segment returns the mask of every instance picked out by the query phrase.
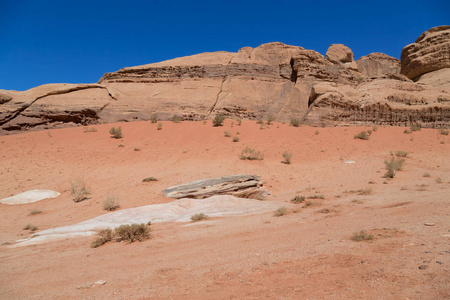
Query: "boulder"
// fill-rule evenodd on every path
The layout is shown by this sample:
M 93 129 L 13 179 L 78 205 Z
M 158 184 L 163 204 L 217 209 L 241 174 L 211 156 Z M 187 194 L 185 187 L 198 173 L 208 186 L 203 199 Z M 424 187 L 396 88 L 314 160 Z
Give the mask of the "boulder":
M 421 75 L 445 68 L 450 68 L 450 26 L 439 26 L 430 29 L 421 34 L 419 38 L 414 43 L 404 47 L 401 53 L 401 73 L 413 80 L 418 80 Z
M 216 195 L 230 195 L 242 198 L 262 199 L 266 198 L 269 192 L 263 185 L 263 181 L 259 179 L 259 176 L 255 175 L 239 175 L 234 175 L 211 179 L 200 180 L 181 185 L 174 186 L 163 190 L 164 195 L 170 198 L 180 199 L 183 198 L 192 198 L 201 199 Z

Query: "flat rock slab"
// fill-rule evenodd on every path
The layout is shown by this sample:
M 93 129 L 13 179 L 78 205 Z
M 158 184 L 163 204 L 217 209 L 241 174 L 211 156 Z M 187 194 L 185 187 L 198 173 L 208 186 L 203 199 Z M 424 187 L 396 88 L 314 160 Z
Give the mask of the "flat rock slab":
M 258 214 L 273 211 L 279 207 L 279 203 L 267 201 L 260 201 L 252 199 L 238 198 L 227 195 L 219 195 L 203 199 L 182 199 L 176 200 L 170 203 L 149 205 L 135 208 L 126 209 L 105 214 L 77 224 L 49 229 L 44 231 L 36 232 L 35 237 L 26 239 L 19 240 L 14 246 L 22 246 L 36 244 L 40 244 L 48 241 L 65 239 L 70 237 L 87 236 L 92 235 L 103 229 L 108 228 L 112 229 L 124 224 L 142 223 L 174 222 L 189 222 L 192 215 L 200 213 L 206 214 L 210 217 L 231 217 Z
M 177 199 L 184 198 L 191 198 L 200 199 L 210 197 L 216 195 L 231 195 L 236 197 L 245 198 L 259 199 L 261 200 L 266 198 L 269 192 L 263 185 L 264 182 L 256 175 L 244 175 L 239 174 L 235 175 L 227 176 L 217 178 L 200 180 L 181 185 L 173 186 L 162 191 L 166 197 Z
M 31 203 L 51 198 L 55 198 L 60 195 L 60 193 L 55 191 L 49 190 L 39 190 L 35 189 L 30 191 L 24 192 L 14 196 L 6 198 L 0 200 L 0 203 L 5 204 L 13 205 L 20 204 L 24 204 Z

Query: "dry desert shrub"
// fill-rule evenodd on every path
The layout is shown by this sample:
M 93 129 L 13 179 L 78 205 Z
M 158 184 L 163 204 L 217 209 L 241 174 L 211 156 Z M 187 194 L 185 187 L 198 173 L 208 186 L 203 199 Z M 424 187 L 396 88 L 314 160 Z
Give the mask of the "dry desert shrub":
M 35 215 L 41 213 L 42 213 L 42 211 L 38 209 L 32 209 L 29 211 L 29 215 Z
M 439 128 L 439 133 L 442 135 L 449 135 L 449 130 L 445 129 L 446 128 L 441 128 L 440 130 Z
M 369 132 L 363 131 L 359 133 L 354 136 L 354 139 L 369 140 L 370 136 L 371 135 L 367 133 Z
M 142 240 L 150 238 L 150 230 L 151 232 L 149 225 L 147 224 L 141 223 L 143 224 L 138 224 L 122 225 L 118 227 L 115 229 L 115 233 L 119 241 L 127 241 L 131 243 L 135 241 L 142 241 Z
M 24 226 L 23 230 L 27 230 L 34 231 L 38 230 L 38 227 L 30 223 L 28 223 L 28 224 Z
M 412 132 L 413 131 L 419 131 L 421 130 L 421 126 L 418 124 L 411 124 L 410 128 Z
M 243 160 L 262 160 L 264 157 L 265 156 L 258 151 L 257 151 L 248 147 L 247 147 L 241 152 L 240 159 Z
M 439 184 L 443 182 L 444 181 L 440 178 L 442 177 L 437 177 L 435 180 L 435 182 Z
M 117 139 L 121 139 L 123 136 L 122 132 L 121 127 L 115 128 L 116 127 L 112 127 L 109 132 L 110 133 L 112 138 Z
M 314 194 L 316 195 L 311 195 L 306 198 L 308 199 L 325 199 L 324 195 L 322 194 Z
M 171 117 L 172 122 L 176 123 L 180 123 L 182 120 L 182 118 L 176 114 L 174 115 L 173 115 L 172 119 Z
M 273 114 L 269 114 L 267 117 L 267 125 L 271 125 L 275 119 L 275 116 Z
M 404 132 L 406 134 L 410 134 L 413 132 L 411 130 L 407 129 L 405 129 Z
M 425 173 L 421 176 L 426 177 L 431 177 L 430 173 Z
M 231 137 L 231 134 L 227 131 L 225 131 L 224 134 L 225 137 Z
M 402 170 L 403 165 L 405 161 L 403 158 L 398 158 L 392 157 L 390 161 L 385 160 L 385 167 L 387 171 L 384 176 L 384 177 L 389 178 L 394 178 L 394 175 L 395 177 L 397 171 Z
M 301 124 L 300 119 L 296 118 L 291 118 L 290 121 L 290 125 L 294 127 L 300 127 Z
M 162 123 L 158 123 L 157 126 L 157 130 L 162 130 Z
M 148 182 L 157 181 L 158 179 L 154 177 L 149 177 L 145 178 L 141 181 L 144 182 Z
M 108 242 L 112 240 L 114 236 L 113 232 L 111 229 L 107 228 L 102 230 L 98 233 L 98 237 L 91 243 L 91 247 L 94 248 L 96 248 L 103 245 Z
M 152 114 L 151 119 L 151 123 L 157 123 L 158 121 L 158 119 L 157 114 Z
M 77 180 L 70 182 L 71 186 L 71 193 L 74 202 L 79 202 L 85 200 L 90 193 L 90 190 L 86 185 L 83 180 L 79 179 L 75 179 Z
M 234 136 L 232 140 L 234 142 L 239 142 L 240 138 L 238 136 Z
M 95 132 L 99 131 L 95 128 L 85 128 L 84 131 L 84 133 Z
M 368 233 L 364 230 L 359 231 L 361 232 L 356 232 L 352 235 L 351 240 L 359 242 L 360 241 L 364 241 L 373 240 L 374 238 L 375 237 L 371 234 L 366 234 Z
M 206 220 L 209 219 L 209 216 L 203 213 L 197 213 L 199 214 L 195 214 L 191 216 L 191 221 L 194 222 L 202 220 Z
M 408 152 L 404 151 L 397 151 L 396 154 L 396 156 L 401 157 L 406 157 L 408 156 Z
M 111 211 L 112 211 L 120 207 L 119 204 L 119 197 L 116 195 L 108 195 L 102 204 L 104 210 Z
M 302 196 L 295 196 L 292 200 L 291 198 L 291 202 L 296 203 L 301 203 L 305 201 L 306 197 Z
M 240 126 L 242 125 L 242 119 L 238 118 L 240 119 L 237 119 L 237 125 Z
M 275 212 L 274 215 L 275 217 L 279 217 L 287 214 L 288 212 L 287 208 L 283 206 L 283 207 L 278 208 Z
M 363 189 L 360 189 L 356 192 L 358 192 L 358 195 L 371 195 L 373 192 L 372 188 L 368 187 L 367 187 Z
M 284 159 L 283 163 L 287 164 L 291 164 L 292 153 L 291 153 L 287 151 L 285 151 L 282 155 Z
M 212 121 L 213 126 L 216 127 L 223 126 L 223 123 L 225 119 L 225 116 L 222 114 L 217 114 Z

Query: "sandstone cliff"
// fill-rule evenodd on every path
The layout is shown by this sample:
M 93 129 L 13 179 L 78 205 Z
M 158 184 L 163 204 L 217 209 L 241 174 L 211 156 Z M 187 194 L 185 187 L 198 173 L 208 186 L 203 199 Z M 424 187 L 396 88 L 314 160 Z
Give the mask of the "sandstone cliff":
M 204 53 L 141 66 L 124 68 L 112 73 L 107 73 L 95 84 L 52 84 L 40 86 L 23 92 L 0 90 L 0 134 L 21 130 L 49 128 L 120 121 L 147 120 L 156 113 L 160 119 L 167 120 L 176 113 L 186 120 L 201 120 L 211 118 L 220 112 L 231 118 L 257 119 L 271 114 L 279 121 L 289 121 L 292 117 L 300 118 L 312 125 L 328 126 L 358 124 L 407 125 L 414 121 L 430 127 L 449 124 L 450 110 L 449 47 L 450 41 L 448 25 L 427 30 L 414 44 L 406 46 L 402 52 L 401 71 L 399 60 L 380 53 L 372 53 L 355 62 L 352 51 L 344 45 L 338 44 L 331 45 L 325 57 L 318 52 L 276 42 L 265 44 L 255 48 L 244 47 L 236 53 L 226 52 Z

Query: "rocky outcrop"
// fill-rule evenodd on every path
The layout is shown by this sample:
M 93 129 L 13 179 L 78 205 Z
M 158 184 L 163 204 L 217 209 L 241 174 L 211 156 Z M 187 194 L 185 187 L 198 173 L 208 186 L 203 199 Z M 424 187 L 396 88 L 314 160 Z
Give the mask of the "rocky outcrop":
M 0 104 L 2 104 L 10 101 L 11 99 L 12 101 L 12 98 L 8 93 L 4 92 L 0 92 Z
M 370 55 L 364 56 L 357 60 L 358 71 L 364 75 L 370 78 L 382 78 L 388 76 L 391 74 L 400 75 L 400 61 L 395 58 L 382 53 L 371 53 Z
M 231 175 L 218 178 L 195 181 L 189 183 L 168 188 L 163 191 L 164 195 L 170 198 L 180 199 L 183 198 L 190 198 L 201 199 L 217 195 L 229 195 L 241 198 L 264 199 L 266 198 L 269 192 L 263 185 L 263 181 L 259 179 L 259 176 L 255 175 Z
M 354 56 L 353 53 L 350 48 L 342 44 L 332 44 L 328 49 L 326 54 L 326 58 L 330 61 L 334 63 L 341 64 L 347 68 L 354 69 L 352 70 L 357 70 L 357 66 L 354 60 Z
M 440 26 L 431 29 L 421 34 L 419 38 L 413 43 L 403 48 L 401 55 L 401 73 L 405 75 L 409 78 L 415 80 L 420 76 L 429 72 L 435 71 L 446 68 L 450 68 L 450 26 Z
M 211 118 L 220 112 L 229 118 L 256 119 L 274 115 L 276 121 L 285 122 L 294 117 L 301 117 L 311 125 L 369 124 L 374 123 L 396 125 L 405 125 L 413 120 L 430 127 L 448 122 L 448 102 L 450 90 L 449 45 L 449 25 L 427 30 L 414 44 L 405 47 L 402 53 L 401 74 L 398 60 L 380 53 L 372 53 L 355 62 L 352 51 L 343 44 L 335 44 L 330 46 L 325 57 L 318 52 L 277 42 L 265 44 L 255 48 L 244 47 L 236 53 L 228 52 L 204 53 L 146 65 L 124 68 L 112 73 L 107 73 L 95 84 L 55 84 L 45 85 L 22 92 L 0 90 L 0 134 L 25 130 L 33 130 L 109 122 L 143 120 L 149 120 L 155 112 L 160 120 L 169 120 L 175 113 L 185 120 L 202 120 Z M 425 90 L 418 94 L 414 92 L 416 88 Z M 437 116 L 427 116 L 435 112 Z M 415 84 L 409 78 L 416 80 Z

